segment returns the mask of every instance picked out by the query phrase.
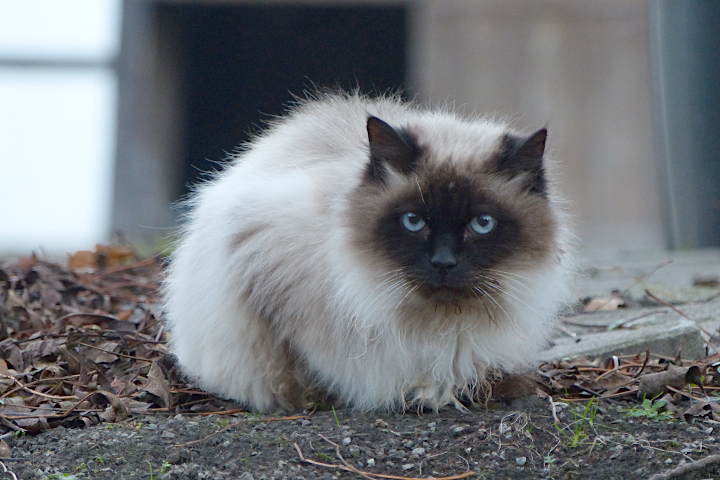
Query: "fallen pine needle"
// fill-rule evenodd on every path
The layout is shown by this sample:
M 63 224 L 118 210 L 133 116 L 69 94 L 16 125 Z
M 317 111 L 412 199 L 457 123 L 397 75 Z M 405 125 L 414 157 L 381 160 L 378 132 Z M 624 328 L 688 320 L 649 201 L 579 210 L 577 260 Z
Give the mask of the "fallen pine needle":
M 683 464 L 675 468 L 662 473 L 655 474 L 648 480 L 668 480 L 674 477 L 677 477 L 689 472 L 694 471 L 713 464 L 720 463 L 720 455 L 714 454 L 699 460 Z
M 664 386 L 669 390 L 691 399 L 701 402 L 705 402 L 709 400 L 706 399 L 700 398 L 691 394 L 675 388 L 669 385 Z
M 78 342 L 78 344 L 83 346 L 89 348 L 101 351 L 110 354 L 120 357 L 135 360 L 151 363 L 154 361 L 139 357 L 123 354 L 124 353 L 115 352 L 105 349 L 92 345 L 81 342 Z
M 300 459 L 307 463 L 328 468 L 339 469 L 351 472 L 372 480 L 380 479 L 403 480 L 431 480 L 429 478 L 397 476 L 374 473 L 359 470 L 349 465 L 339 453 L 339 445 L 320 435 L 323 439 L 336 447 L 336 451 L 341 460 L 346 465 L 340 465 L 324 463 L 312 460 L 305 457 L 297 443 L 293 443 Z M 477 473 L 473 471 L 469 471 L 462 474 L 445 477 L 434 477 L 432 480 L 458 480 L 470 477 Z
M 243 412 L 245 410 L 241 409 L 229 409 L 231 410 L 203 412 L 191 413 L 189 414 L 194 415 L 203 416 L 218 415 L 231 415 Z M 186 413 L 182 414 L 185 415 L 189 415 Z
M 276 421 L 295 420 L 304 418 L 308 418 L 308 415 L 297 415 L 299 416 L 276 417 L 254 418 L 247 419 L 246 421 L 251 422 L 263 422 Z
M 12 392 L 19 390 L 25 390 L 35 395 L 45 398 L 56 400 L 75 400 L 78 398 L 75 396 L 60 396 L 45 394 L 45 393 L 34 390 L 23 384 L 17 379 L 11 376 L 7 375 L 0 374 L 0 377 L 9 379 L 15 382 L 19 386 Z M 3 394 L 3 399 L 5 396 Z

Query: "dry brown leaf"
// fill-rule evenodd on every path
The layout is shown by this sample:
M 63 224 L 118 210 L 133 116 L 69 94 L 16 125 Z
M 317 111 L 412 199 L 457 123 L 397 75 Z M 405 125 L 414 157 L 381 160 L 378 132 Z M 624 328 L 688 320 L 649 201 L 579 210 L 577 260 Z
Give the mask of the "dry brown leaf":
M 147 382 L 140 388 L 158 397 L 162 400 L 163 407 L 168 407 L 171 405 L 170 398 L 170 384 L 158 362 L 153 362 L 150 367 L 147 377 Z
M 79 251 L 69 256 L 68 261 L 69 267 L 73 270 L 93 270 L 97 269 L 97 262 L 96 253 L 89 251 Z
M 712 420 L 717 420 L 720 415 L 720 405 L 714 402 L 700 402 L 693 405 L 683 412 L 683 416 L 688 423 L 692 423 L 697 418 L 706 418 Z
M 0 440 L 0 457 L 8 458 L 12 457 L 12 450 L 10 446 L 3 440 Z
M 145 413 L 152 406 L 145 402 L 138 401 L 129 397 L 125 397 L 121 399 L 129 411 L 133 413 Z
M 91 399 L 95 404 L 106 407 L 105 411 L 99 414 L 99 417 L 110 423 L 120 422 L 128 418 L 129 414 L 128 408 L 118 396 L 110 392 L 104 391 L 96 391 L 91 397 Z
M 613 311 L 617 309 L 624 304 L 623 300 L 620 297 L 614 296 L 610 297 L 598 297 L 591 299 L 588 303 L 584 305 L 583 309 L 586 313 L 590 312 L 601 311 Z

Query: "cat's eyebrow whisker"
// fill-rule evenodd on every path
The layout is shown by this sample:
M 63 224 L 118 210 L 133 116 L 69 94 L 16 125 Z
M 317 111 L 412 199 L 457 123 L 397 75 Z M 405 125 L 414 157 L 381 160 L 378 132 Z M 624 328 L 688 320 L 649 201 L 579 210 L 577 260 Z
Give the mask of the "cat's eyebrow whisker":
M 416 174 L 415 177 L 415 181 L 419 191 L 421 200 L 424 206 L 425 206 L 426 212 L 427 214 L 429 211 L 429 209 L 425 201 L 424 197 L 419 180 Z

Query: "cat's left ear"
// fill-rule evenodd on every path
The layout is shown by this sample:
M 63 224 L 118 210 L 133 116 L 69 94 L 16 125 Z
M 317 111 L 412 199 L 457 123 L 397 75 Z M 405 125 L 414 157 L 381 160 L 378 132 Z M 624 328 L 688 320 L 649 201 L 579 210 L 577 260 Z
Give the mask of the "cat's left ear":
M 382 120 L 371 115 L 367 121 L 367 129 L 370 152 L 370 163 L 368 167 L 368 176 L 372 179 L 382 179 L 387 173 L 386 168 L 390 167 L 401 174 L 408 174 L 414 169 L 417 156 L 417 149 L 409 137 L 399 132 Z
M 547 131 L 544 127 L 528 137 L 521 137 L 507 133 L 503 138 L 504 148 L 497 162 L 497 169 L 502 173 L 508 174 L 513 177 L 520 175 L 526 176 L 530 192 L 545 196 L 547 185 L 543 163 L 547 135 Z

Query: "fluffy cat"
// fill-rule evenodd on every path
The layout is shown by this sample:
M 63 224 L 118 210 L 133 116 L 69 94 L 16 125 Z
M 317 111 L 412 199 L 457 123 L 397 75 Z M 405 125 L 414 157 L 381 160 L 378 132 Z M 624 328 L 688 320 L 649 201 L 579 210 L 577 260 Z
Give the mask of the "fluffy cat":
M 165 306 L 173 350 L 183 371 L 202 388 L 260 411 L 298 408 L 319 397 L 363 410 L 404 408 L 413 404 L 435 409 L 444 403 L 459 406 L 458 397 L 476 398 L 488 375 L 498 370 L 513 372 L 532 363 L 534 355 L 545 345 L 557 310 L 571 297 L 569 244 L 570 234 L 545 158 L 546 129 L 523 137 L 502 124 L 475 118 L 464 118 L 447 110 L 425 110 L 391 96 L 371 98 L 355 94 L 327 93 L 302 101 L 258 136 L 217 176 L 196 189 L 183 235 L 172 258 L 164 288 Z

